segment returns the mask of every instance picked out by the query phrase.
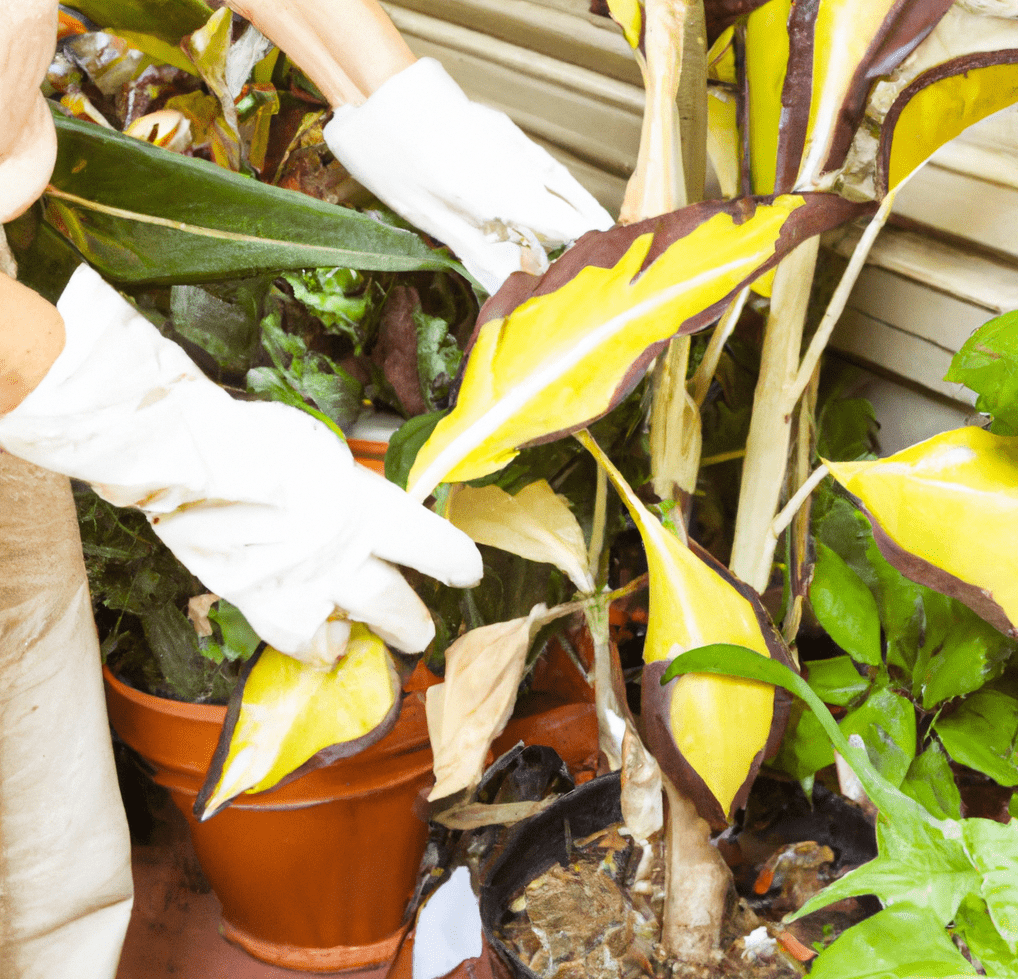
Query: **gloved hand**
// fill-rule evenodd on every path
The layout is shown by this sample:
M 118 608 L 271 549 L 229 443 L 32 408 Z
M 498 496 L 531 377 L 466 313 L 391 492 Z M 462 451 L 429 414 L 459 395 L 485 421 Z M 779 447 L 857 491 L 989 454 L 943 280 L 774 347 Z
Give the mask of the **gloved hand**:
M 277 403 L 237 402 L 202 374 L 180 347 L 165 338 L 92 270 L 83 265 L 74 273 L 57 306 L 66 326 L 66 346 L 40 385 L 0 421 L 0 446 L 37 465 L 90 482 L 101 496 L 115 505 L 140 507 L 169 549 L 212 591 L 238 606 L 261 637 L 282 651 L 311 662 L 330 663 L 341 653 L 350 626 L 342 620 L 326 622 L 337 613 L 364 622 L 393 647 L 412 653 L 424 649 L 435 632 L 429 613 L 393 564 L 409 566 L 461 588 L 475 584 L 482 574 L 479 552 L 468 537 L 379 476 L 355 464 L 347 447 L 325 426 L 301 411 Z
M 323 133 L 332 152 L 355 178 L 408 221 L 447 244 L 490 294 L 514 271 L 544 272 L 548 263 L 545 249 L 570 243 L 589 230 L 608 230 L 614 220 L 597 202 L 549 153 L 530 140 L 505 114 L 469 100 L 437 60 L 425 57 L 387 80 L 364 104 L 339 106 Z

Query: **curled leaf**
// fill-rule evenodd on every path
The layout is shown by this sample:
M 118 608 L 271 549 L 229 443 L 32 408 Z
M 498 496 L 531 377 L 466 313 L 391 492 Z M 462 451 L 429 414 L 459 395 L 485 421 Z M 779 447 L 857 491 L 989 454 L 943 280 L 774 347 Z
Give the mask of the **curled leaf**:
M 478 488 L 463 485 L 455 487 L 450 494 L 446 517 L 478 543 L 496 547 L 536 562 L 553 564 L 563 572 L 581 592 L 590 593 L 595 589 L 587 564 L 587 550 L 582 531 L 565 497 L 556 494 L 546 480 L 538 480 L 512 495 L 494 485 Z
M 266 646 L 247 663 L 230 703 L 224 726 L 210 768 L 194 806 L 195 816 L 204 820 L 218 812 L 240 793 L 265 791 L 333 761 L 357 753 L 387 734 L 397 719 L 400 702 L 400 681 L 385 645 L 362 624 L 354 623 L 345 655 L 329 670 L 318 669 Z
M 834 478 L 860 500 L 873 525 L 874 538 L 886 560 L 908 578 L 960 600 L 1001 632 L 1018 636 L 1018 576 L 1014 572 L 1014 560 L 1018 545 L 1018 440 L 971 427 L 948 431 L 881 460 L 850 462 L 826 462 Z
M 440 799 L 479 783 L 489 746 L 506 725 L 515 703 L 517 689 L 524 671 L 526 653 L 547 609 L 544 605 L 536 605 L 529 616 L 470 630 L 446 650 L 446 681 L 428 688 L 426 703 L 428 728 L 434 754 L 435 783 L 428 800 Z
M 716 828 L 724 826 L 733 810 L 742 806 L 769 745 L 779 737 L 786 717 L 785 700 L 775 712 L 775 690 L 766 684 L 736 678 L 689 674 L 662 687 L 659 681 L 673 658 L 689 650 L 718 642 L 750 648 L 762 656 L 788 662 L 788 657 L 757 596 L 701 550 L 686 547 L 647 510 L 590 437 L 583 433 L 579 437 L 607 471 L 639 530 L 647 553 L 649 576 L 649 617 L 644 649 L 643 714 L 649 746 L 666 774 L 694 800 L 701 815 Z

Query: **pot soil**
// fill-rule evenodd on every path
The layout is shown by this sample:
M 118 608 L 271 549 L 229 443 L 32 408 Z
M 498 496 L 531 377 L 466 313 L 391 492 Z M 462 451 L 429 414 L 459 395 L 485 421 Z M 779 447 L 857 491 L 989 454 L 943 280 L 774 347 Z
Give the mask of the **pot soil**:
M 856 839 L 860 829 L 840 810 L 836 822 L 853 824 L 833 848 L 815 842 L 791 844 L 775 838 L 767 849 L 771 856 L 751 878 L 745 897 L 731 892 L 718 958 L 706 971 L 671 962 L 657 940 L 663 903 L 663 845 L 657 844 L 647 892 L 636 894 L 631 886 L 642 851 L 621 833 L 620 778 L 614 773 L 596 779 L 561 797 L 546 810 L 517 826 L 487 873 L 481 890 L 480 907 L 488 945 L 497 952 L 515 979 L 654 979 L 677 976 L 752 979 L 790 979 L 805 974 L 804 963 L 814 952 L 778 923 L 782 913 L 793 909 L 852 864 L 873 857 L 872 827 L 869 840 Z M 836 934 L 873 910 L 841 905 L 809 917 L 816 920 L 805 929 L 834 928 Z M 813 840 L 832 815 L 819 813 L 802 827 Z M 763 857 L 763 839 L 745 840 L 747 852 L 754 845 Z M 739 834 L 726 833 L 729 848 L 739 845 Z M 780 814 L 790 822 L 787 808 Z
M 359 754 L 307 774 L 280 789 L 242 797 L 207 822 L 198 823 L 191 810 L 212 757 L 227 708 L 184 703 L 151 696 L 126 686 L 104 669 L 110 721 L 121 739 L 148 762 L 155 782 L 165 787 L 187 820 L 199 862 L 222 905 L 222 934 L 262 961 L 294 969 L 331 972 L 385 963 L 395 954 L 405 929 L 403 920 L 426 841 L 428 826 L 413 815 L 413 801 L 431 778 L 432 755 L 428 741 L 422 690 L 424 671 L 413 677 L 396 726 L 386 737 Z

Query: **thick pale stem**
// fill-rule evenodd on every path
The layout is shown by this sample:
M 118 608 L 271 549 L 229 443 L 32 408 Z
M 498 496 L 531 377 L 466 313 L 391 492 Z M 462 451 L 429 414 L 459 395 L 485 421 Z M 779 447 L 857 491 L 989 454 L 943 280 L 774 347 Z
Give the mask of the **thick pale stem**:
M 595 501 L 590 542 L 588 548 L 588 571 L 595 580 L 599 580 L 599 572 L 605 536 L 607 509 L 607 488 L 608 480 L 607 473 L 602 466 L 598 465 L 597 469 Z
M 761 593 L 768 584 L 775 543 L 769 528 L 777 510 L 787 465 L 791 430 L 791 410 L 788 406 L 799 368 L 799 354 L 820 239 L 814 237 L 796 248 L 778 266 L 772 291 L 771 308 L 765 332 L 759 380 L 757 384 L 743 470 L 731 564 L 732 572 Z
M 806 500 L 819 484 L 829 473 L 827 465 L 821 465 L 806 479 L 773 521 L 770 530 L 771 535 L 776 539 L 787 527 L 792 521 Z
M 732 884 L 731 872 L 718 851 L 711 843 L 709 825 L 698 815 L 694 804 L 678 792 L 668 779 L 663 779 L 668 805 L 666 828 L 666 890 L 661 941 L 667 951 L 679 962 L 695 965 L 710 965 L 719 944 L 727 893 Z
M 665 354 L 659 359 L 654 378 L 654 398 L 651 415 L 650 434 L 652 485 L 655 493 L 662 499 L 676 499 L 691 496 L 695 488 L 702 446 L 701 424 L 698 407 L 687 391 L 686 378 L 690 349 L 689 337 L 678 337 L 671 342 Z

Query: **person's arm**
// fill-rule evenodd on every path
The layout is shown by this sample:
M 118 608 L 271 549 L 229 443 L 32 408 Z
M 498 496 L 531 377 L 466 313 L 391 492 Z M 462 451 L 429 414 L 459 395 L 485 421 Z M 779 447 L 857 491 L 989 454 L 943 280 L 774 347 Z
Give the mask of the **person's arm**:
M 33 291 L 5 274 L 0 273 L 0 416 L 12 410 L 39 384 L 63 349 L 65 333 L 62 317 L 56 308 Z
M 373 0 L 229 0 L 230 7 L 253 24 L 299 65 L 334 107 L 343 104 L 359 105 L 388 79 L 415 62 L 415 57 L 387 15 Z

